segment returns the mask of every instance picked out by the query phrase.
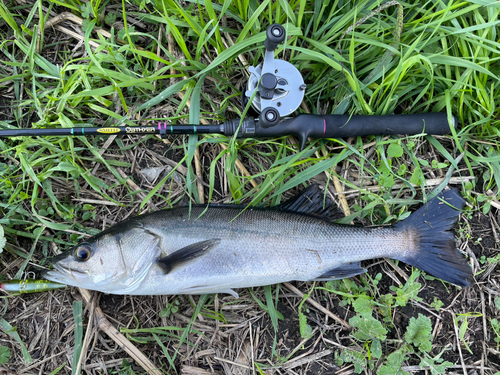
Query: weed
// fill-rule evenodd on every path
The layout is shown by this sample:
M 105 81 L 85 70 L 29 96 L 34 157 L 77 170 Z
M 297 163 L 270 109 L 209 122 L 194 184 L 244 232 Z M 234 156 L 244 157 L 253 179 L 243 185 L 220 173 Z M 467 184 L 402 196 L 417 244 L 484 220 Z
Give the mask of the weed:
M 0 346 L 0 364 L 4 364 L 8 362 L 11 355 L 11 352 L 9 348 L 5 346 Z
M 496 320 L 495 318 L 490 320 L 490 323 L 494 333 L 495 333 L 496 337 L 495 336 L 494 340 L 497 344 L 497 348 L 498 347 L 500 346 L 500 323 L 497 318 Z
M 467 331 L 469 322 L 469 318 L 481 317 L 483 315 L 479 313 L 469 312 L 470 313 L 462 314 L 457 314 L 456 318 L 455 319 L 455 324 L 459 325 L 460 320 L 462 322 L 459 327 L 459 337 L 468 351 L 472 354 L 472 352 L 465 338 L 465 335 Z
M 303 339 L 310 338 L 312 335 L 312 328 L 308 323 L 307 325 L 307 320 L 306 316 L 303 312 L 302 310 L 304 304 L 309 297 L 312 292 L 314 288 L 313 287 L 309 293 L 304 295 L 302 301 L 299 305 L 298 309 L 300 334 Z
M 159 312 L 159 316 L 163 318 L 167 318 L 168 317 L 172 314 L 174 314 L 178 311 L 179 307 L 179 302 L 176 298 L 172 303 L 168 303 L 166 307 Z
M 390 311 L 398 306 L 406 306 L 407 302 L 420 300 L 418 295 L 421 285 L 414 280 L 421 274 L 417 271 L 413 273 L 405 285 L 389 288 L 395 293 L 382 295 L 375 299 L 368 295 L 369 288 L 358 285 L 351 279 L 329 282 L 324 290 L 340 295 L 342 299 L 341 304 L 351 304 L 357 314 L 349 320 L 349 324 L 355 329 L 352 335 L 362 346 L 363 351 L 348 350 L 336 355 L 338 364 L 349 362 L 354 364 L 356 373 L 362 373 L 366 367 L 373 369 L 378 360 L 382 358 L 382 349 L 381 343 L 386 341 L 387 334 L 392 330 L 392 324 Z M 407 373 L 401 370 L 402 363 L 408 359 L 410 354 L 414 353 L 421 359 L 420 366 L 430 366 L 433 374 L 442 374 L 452 363 L 444 361 L 440 358 L 441 354 L 432 358 L 429 353 L 432 349 L 432 324 L 429 318 L 419 313 L 417 318 L 411 318 L 404 334 L 404 340 L 397 349 L 389 353 L 378 369 L 378 373 L 385 374 L 400 374 Z M 376 311 L 383 316 L 384 320 L 379 320 L 372 315 L 376 312 L 373 307 L 377 307 Z
M 432 337 L 431 330 L 432 332 L 432 327 L 430 319 L 420 313 L 417 319 L 412 317 L 406 331 L 405 338 L 406 342 L 413 345 L 417 349 L 422 351 L 429 352 L 432 348 Z
M 439 312 L 441 308 L 444 304 L 443 302 L 436 297 L 434 297 L 434 301 L 429 305 L 434 308 Z

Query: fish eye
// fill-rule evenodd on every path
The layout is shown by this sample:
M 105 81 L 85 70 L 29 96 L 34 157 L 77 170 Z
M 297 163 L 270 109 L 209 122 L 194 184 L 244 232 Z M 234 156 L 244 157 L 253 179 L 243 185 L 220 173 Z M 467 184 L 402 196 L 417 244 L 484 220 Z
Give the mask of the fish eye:
M 74 255 L 79 261 L 86 261 L 90 258 L 91 254 L 91 249 L 89 245 L 84 245 L 80 246 L 75 250 Z

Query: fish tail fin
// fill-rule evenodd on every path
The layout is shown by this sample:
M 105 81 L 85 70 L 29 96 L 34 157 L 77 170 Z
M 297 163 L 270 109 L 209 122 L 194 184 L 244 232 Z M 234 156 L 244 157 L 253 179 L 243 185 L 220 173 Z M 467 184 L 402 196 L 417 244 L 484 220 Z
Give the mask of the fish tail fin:
M 394 258 L 409 264 L 441 279 L 459 286 L 468 287 L 472 274 L 470 266 L 456 247 L 454 235 L 451 230 L 456 223 L 461 210 L 466 203 L 456 188 L 442 193 L 412 214 L 409 218 L 396 224 L 395 227 L 399 230 L 407 232 L 414 240 L 413 248 L 406 252 L 404 256 Z

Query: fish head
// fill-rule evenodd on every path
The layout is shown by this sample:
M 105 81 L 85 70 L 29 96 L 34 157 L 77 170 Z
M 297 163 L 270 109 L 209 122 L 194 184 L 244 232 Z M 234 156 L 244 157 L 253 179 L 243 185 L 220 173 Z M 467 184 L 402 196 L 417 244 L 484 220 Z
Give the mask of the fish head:
M 161 251 L 159 247 L 159 237 L 141 227 L 126 226 L 119 229 L 115 226 L 73 247 L 49 260 L 54 268 L 43 273 L 43 277 L 52 281 L 93 290 L 117 294 L 127 294 L 139 287 Z

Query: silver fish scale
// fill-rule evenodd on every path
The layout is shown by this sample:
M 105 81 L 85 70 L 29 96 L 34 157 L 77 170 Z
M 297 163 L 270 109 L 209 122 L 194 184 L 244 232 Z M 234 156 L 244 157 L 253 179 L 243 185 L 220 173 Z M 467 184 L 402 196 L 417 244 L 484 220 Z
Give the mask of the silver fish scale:
M 248 209 L 239 215 L 241 208 L 225 207 L 210 207 L 199 219 L 206 207 L 192 207 L 190 216 L 188 207 L 156 212 L 139 218 L 145 229 L 161 238 L 159 245 L 164 256 L 192 244 L 207 240 L 220 239 L 220 243 L 201 256 L 174 267 L 168 274 L 155 262 L 137 290 L 129 294 L 161 294 L 226 292 L 231 288 L 267 285 L 294 280 L 312 280 L 341 265 L 379 257 L 392 257 L 403 254 L 412 248 L 412 237 L 391 227 L 380 227 L 370 228 L 336 225 L 312 216 L 274 210 Z

